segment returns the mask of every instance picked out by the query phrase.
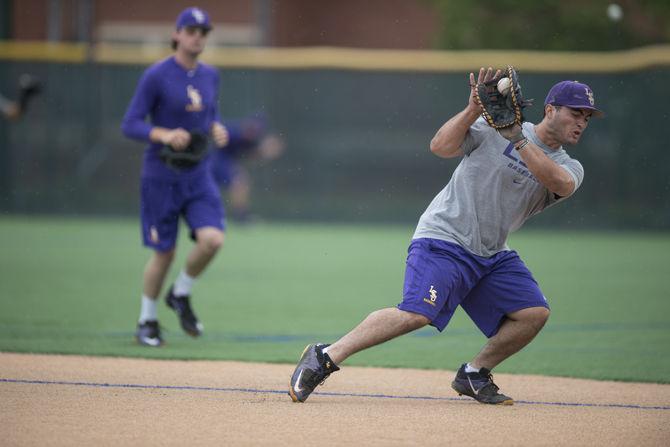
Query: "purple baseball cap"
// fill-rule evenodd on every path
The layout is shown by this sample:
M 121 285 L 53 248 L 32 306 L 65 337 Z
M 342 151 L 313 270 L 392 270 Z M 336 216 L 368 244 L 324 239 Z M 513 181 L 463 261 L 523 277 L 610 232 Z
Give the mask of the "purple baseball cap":
M 184 27 L 199 27 L 208 30 L 212 29 L 208 13 L 201 9 L 196 7 L 189 7 L 182 11 L 179 15 L 176 22 L 176 29 L 178 30 Z
M 594 117 L 603 117 L 605 113 L 595 107 L 595 101 L 593 92 L 588 85 L 575 81 L 566 80 L 555 84 L 550 90 L 545 100 L 545 105 L 549 104 L 557 106 L 564 106 L 576 109 L 584 109 L 591 110 Z

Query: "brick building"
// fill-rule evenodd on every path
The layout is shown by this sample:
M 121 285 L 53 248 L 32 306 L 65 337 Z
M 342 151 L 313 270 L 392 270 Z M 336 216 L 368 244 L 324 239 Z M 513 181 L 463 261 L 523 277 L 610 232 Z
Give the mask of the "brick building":
M 200 0 L 194 3 L 209 12 L 216 27 L 210 39 L 216 44 L 235 46 L 260 46 L 283 47 L 308 46 L 333 46 L 367 48 L 424 49 L 433 47 L 438 25 L 437 13 L 428 2 L 421 0 L 349 0 L 327 1 L 303 0 Z M 22 40 L 78 41 L 151 43 L 168 42 L 175 18 L 182 9 L 193 3 L 173 0 L 10 0 L 2 2 L 5 18 L 5 38 Z

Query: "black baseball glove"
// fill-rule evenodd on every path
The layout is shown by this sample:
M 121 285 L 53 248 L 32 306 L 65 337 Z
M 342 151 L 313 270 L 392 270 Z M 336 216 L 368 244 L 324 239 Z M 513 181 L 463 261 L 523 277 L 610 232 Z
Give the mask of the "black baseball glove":
M 17 100 L 21 113 L 25 113 L 30 99 L 39 94 L 42 90 L 42 85 L 38 78 L 29 74 L 24 74 L 19 77 L 19 82 Z
M 501 76 L 494 78 L 487 82 L 477 84 L 475 90 L 475 95 L 478 102 L 482 109 L 482 114 L 490 126 L 496 129 L 502 129 L 516 124 L 521 125 L 524 120 L 523 109 L 528 106 L 532 105 L 532 100 L 524 100 L 516 71 L 512 66 L 508 66 L 506 70 Z M 498 83 L 505 78 L 509 79 L 509 87 L 500 92 L 498 87 Z M 507 83 L 508 81 L 501 81 Z
M 175 169 L 181 169 L 193 167 L 203 160 L 208 151 L 209 141 L 206 134 L 199 132 L 190 132 L 191 139 L 189 144 L 185 149 L 178 151 L 167 145 L 162 147 L 159 154 L 162 161 L 168 166 Z

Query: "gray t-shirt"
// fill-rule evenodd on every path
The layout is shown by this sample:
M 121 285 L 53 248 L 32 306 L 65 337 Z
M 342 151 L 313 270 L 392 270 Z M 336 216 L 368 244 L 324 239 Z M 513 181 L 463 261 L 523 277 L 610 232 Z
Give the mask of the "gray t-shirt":
M 508 234 L 520 228 L 527 219 L 567 197 L 556 197 L 535 178 L 523 162 L 520 155 L 509 142 L 481 118 L 471 126 L 461 146 L 465 155 L 446 186 L 433 200 L 420 218 L 413 238 L 432 238 L 457 243 L 476 255 L 489 257 L 503 250 L 509 250 L 506 244 Z M 575 190 L 581 185 L 584 174 L 583 167 L 577 160 L 573 159 L 561 148 L 554 150 L 542 143 L 535 133 L 533 123 L 524 122 L 522 128 L 525 136 L 544 151 L 546 155 L 568 172 L 575 180 Z

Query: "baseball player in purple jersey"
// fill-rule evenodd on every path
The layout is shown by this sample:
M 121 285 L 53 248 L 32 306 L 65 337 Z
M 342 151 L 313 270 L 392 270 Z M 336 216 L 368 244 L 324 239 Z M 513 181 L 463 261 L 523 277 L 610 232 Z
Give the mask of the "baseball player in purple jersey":
M 216 147 L 225 146 L 228 140 L 227 131 L 221 123 L 217 104 L 218 98 L 219 74 L 214 68 L 197 61 L 204 48 L 211 26 L 208 14 L 203 10 L 191 7 L 186 9 L 178 16 L 173 37 L 174 55 L 149 67 L 141 78 L 122 123 L 122 131 L 127 137 L 150 143 L 145 152 L 141 177 L 141 217 L 143 244 L 154 251 L 144 270 L 142 302 L 136 335 L 139 344 L 149 346 L 159 346 L 163 344 L 157 314 L 157 301 L 167 273 L 174 258 L 180 215 L 184 218 L 190 229 L 195 244 L 188 256 L 184 267 L 166 296 L 167 305 L 177 313 L 182 327 L 189 335 L 198 336 L 202 331 L 202 326 L 191 308 L 190 297 L 194 281 L 204 270 L 222 245 L 224 238 L 224 214 L 218 189 L 208 168 L 206 159 L 191 167 L 178 168 L 166 165 L 159 156 L 162 146 L 170 146 L 176 151 L 184 151 L 190 143 L 192 131 L 211 135 Z M 148 115 L 151 122 L 144 121 Z
M 474 95 L 475 75 L 470 73 L 471 93 L 467 107 L 444 124 L 431 141 L 430 148 L 435 155 L 445 158 L 462 157 L 448 184 L 432 201 L 420 219 L 408 251 L 402 302 L 397 307 L 382 309 L 372 313 L 354 329 L 332 345 L 312 344 L 305 349 L 291 379 L 289 393 L 294 402 L 304 402 L 318 384 L 340 368 L 336 366 L 353 354 L 429 324 L 441 331 L 446 327 L 457 306 L 461 306 L 489 341 L 470 362 L 461 365 L 451 386 L 459 393 L 488 404 L 513 404 L 513 399 L 500 393 L 491 376 L 492 369 L 528 344 L 539 332 L 549 317 L 549 306 L 536 281 L 517 253 L 506 245 L 507 236 L 532 216 L 572 195 L 582 183 L 584 173 L 580 163 L 568 155 L 562 146 L 577 144 L 592 116 L 603 115 L 595 108 L 593 93 L 587 85 L 574 81 L 563 81 L 553 86 L 546 97 L 543 120 L 537 125 L 527 122 L 499 132 L 486 123 Z M 501 73 L 481 68 L 477 82 L 486 82 Z
M 267 120 L 261 113 L 236 120 L 225 120 L 224 123 L 229 135 L 229 142 L 223 149 L 214 151 L 209 160 L 211 170 L 217 183 L 228 193 L 228 209 L 230 217 L 239 223 L 248 223 L 252 220 L 250 207 L 251 189 L 252 184 L 250 175 L 242 161 L 254 159 L 265 162 L 275 159 L 283 153 L 285 146 L 284 140 L 278 135 L 271 132 L 268 127 Z

